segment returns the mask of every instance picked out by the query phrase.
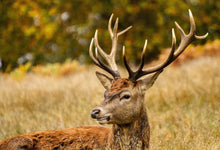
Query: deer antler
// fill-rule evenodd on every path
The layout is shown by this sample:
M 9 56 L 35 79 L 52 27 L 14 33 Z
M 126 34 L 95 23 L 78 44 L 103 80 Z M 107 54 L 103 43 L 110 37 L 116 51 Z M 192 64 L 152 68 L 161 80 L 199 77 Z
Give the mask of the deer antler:
M 116 19 L 113 30 L 112 30 L 111 26 L 112 26 L 113 13 L 109 19 L 108 28 L 112 41 L 112 46 L 111 51 L 109 55 L 106 54 L 100 46 L 98 42 L 98 30 L 96 30 L 94 37 L 94 39 L 93 37 L 90 44 L 89 53 L 91 58 L 96 65 L 109 73 L 116 79 L 116 78 L 120 78 L 120 74 L 117 67 L 115 60 L 115 58 L 117 50 L 117 45 L 118 37 L 128 31 L 132 26 L 130 26 L 122 31 L 121 32 L 117 32 L 118 28 L 118 18 Z M 99 59 L 99 54 L 105 59 L 109 66 L 108 66 L 102 62 L 100 58 Z M 95 52 L 96 56 L 94 58 L 93 51 L 93 45 L 95 42 Z
M 174 30 L 172 27 L 172 44 L 170 53 L 167 59 L 163 63 L 153 67 L 148 68 L 144 70 L 143 71 L 144 63 L 144 56 L 146 49 L 147 45 L 147 41 L 146 39 L 145 44 L 142 53 L 140 65 L 136 71 L 132 71 L 127 62 L 125 54 L 125 47 L 123 47 L 123 55 L 124 63 L 129 74 L 129 80 L 131 80 L 134 82 L 135 82 L 141 77 L 148 74 L 159 71 L 166 67 L 170 64 L 185 50 L 187 46 L 195 40 L 200 40 L 206 38 L 208 35 L 208 33 L 204 34 L 206 35 L 200 36 L 196 35 L 195 30 L 196 32 L 196 28 L 194 19 L 192 14 L 190 10 L 189 9 L 190 27 L 190 31 L 188 35 L 186 35 L 182 28 L 181 28 L 177 22 L 175 22 L 175 24 L 181 35 L 181 40 L 180 44 L 176 50 L 175 46 L 176 48 L 176 39 Z

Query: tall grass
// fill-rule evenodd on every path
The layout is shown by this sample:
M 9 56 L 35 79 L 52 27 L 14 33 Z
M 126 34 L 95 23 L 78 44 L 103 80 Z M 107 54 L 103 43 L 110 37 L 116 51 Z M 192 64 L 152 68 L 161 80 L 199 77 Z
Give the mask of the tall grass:
M 170 68 L 165 71 L 158 80 L 154 87 L 148 91 L 146 99 L 151 127 L 151 145 L 152 149 L 161 150 L 167 149 L 186 150 L 192 149 L 193 150 L 220 150 L 220 59 L 206 58 L 202 58 L 199 60 L 194 60 L 177 68 Z
M 146 106 L 148 109 L 148 114 L 151 127 L 151 150 L 164 150 L 168 149 L 183 150 L 220 150 L 220 58 L 209 57 L 190 61 L 177 67 L 171 66 L 165 69 L 158 79 L 153 87 L 146 92 Z M 7 76 L 1 75 L 0 80 L 0 140 L 13 136 L 29 132 L 43 130 L 48 130 L 87 125 L 96 125 L 97 123 L 89 117 L 91 109 L 100 103 L 103 99 L 103 95 L 104 89 L 96 78 L 94 73 L 97 68 L 89 67 L 86 70 L 76 74 L 63 77 L 57 77 L 39 76 L 32 74 L 27 74 L 21 81 L 17 81 Z

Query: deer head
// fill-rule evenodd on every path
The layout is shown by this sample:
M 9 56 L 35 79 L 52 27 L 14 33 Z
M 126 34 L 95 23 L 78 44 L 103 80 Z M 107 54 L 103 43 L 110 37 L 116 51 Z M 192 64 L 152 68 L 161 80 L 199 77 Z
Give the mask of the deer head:
M 135 121 L 144 109 L 144 99 L 145 91 L 152 86 L 159 75 L 163 70 L 166 67 L 174 61 L 186 48 L 189 44 L 196 40 L 203 39 L 207 37 L 208 33 L 202 36 L 197 36 L 195 32 L 196 30 L 194 19 L 190 10 L 189 9 L 190 27 L 190 31 L 187 35 L 176 21 L 175 24 L 181 35 L 181 41 L 178 47 L 176 49 L 176 39 L 174 29 L 172 29 L 172 42 L 171 49 L 169 55 L 166 60 L 162 63 L 156 66 L 144 69 L 144 55 L 146 50 L 147 44 L 147 39 L 145 42 L 142 53 L 140 65 L 136 71 L 133 71 L 128 64 L 126 59 L 125 52 L 125 46 L 123 46 L 123 58 L 125 66 L 128 72 L 129 76 L 128 78 L 122 78 L 119 72 L 115 61 L 115 57 L 117 50 L 117 43 L 118 37 L 127 31 L 131 28 L 131 26 L 120 32 L 118 32 L 118 17 L 116 20 L 112 30 L 112 22 L 113 16 L 112 14 L 109 20 L 108 28 L 112 41 L 112 48 L 110 54 L 106 54 L 100 46 L 98 42 L 98 30 L 96 30 L 94 38 L 92 38 L 89 50 L 90 57 L 96 65 L 109 73 L 113 77 L 111 77 L 99 72 L 95 72 L 98 78 L 106 90 L 104 94 L 104 100 L 101 104 L 91 111 L 91 117 L 97 120 L 100 124 L 108 123 L 106 124 L 117 124 L 119 125 L 128 124 Z M 108 65 L 101 60 L 99 54 L 104 58 Z M 95 57 L 93 51 L 93 47 L 95 44 Z M 153 75 L 147 76 L 149 74 Z

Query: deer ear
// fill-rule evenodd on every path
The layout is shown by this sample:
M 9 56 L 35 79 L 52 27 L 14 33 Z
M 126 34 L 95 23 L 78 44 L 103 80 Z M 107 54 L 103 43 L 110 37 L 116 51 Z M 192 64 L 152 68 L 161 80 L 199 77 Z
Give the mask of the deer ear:
M 150 76 L 148 76 L 143 79 L 139 80 L 139 81 L 141 85 L 141 89 L 146 90 L 150 88 L 154 83 L 158 77 L 159 75 L 163 70 L 161 70 L 157 72 Z
M 96 72 L 96 75 L 100 82 L 101 82 L 105 89 L 108 89 L 112 86 L 111 85 L 113 79 L 102 73 L 98 72 Z

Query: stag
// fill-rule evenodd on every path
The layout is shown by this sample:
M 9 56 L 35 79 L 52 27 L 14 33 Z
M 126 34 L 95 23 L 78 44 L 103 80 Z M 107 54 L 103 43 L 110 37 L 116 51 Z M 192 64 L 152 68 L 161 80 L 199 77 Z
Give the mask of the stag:
M 175 24 L 181 35 L 181 41 L 178 47 L 176 49 L 176 39 L 174 29 L 172 29 L 172 43 L 169 55 L 164 62 L 156 66 L 148 68 L 144 68 L 144 56 L 147 45 L 147 39 L 145 42 L 142 53 L 140 65 L 136 71 L 133 71 L 127 62 L 125 54 L 125 48 L 123 45 L 123 60 L 129 76 L 128 78 L 122 78 L 118 70 L 115 59 L 117 48 L 118 37 L 128 31 L 131 27 L 131 26 L 120 32 L 118 32 L 118 18 L 116 19 L 113 29 L 112 24 L 113 15 L 112 14 L 109 20 L 108 28 L 112 41 L 112 46 L 110 54 L 106 54 L 99 44 L 98 39 L 98 30 L 96 30 L 94 37 L 91 41 L 89 52 L 91 58 L 95 65 L 106 71 L 109 75 L 104 74 L 100 72 L 95 72 L 98 78 L 106 90 L 104 94 L 104 101 L 98 106 L 91 111 L 91 118 L 96 119 L 99 124 L 112 124 L 111 128 L 100 126 L 88 126 L 71 128 L 67 129 L 46 131 L 35 132 L 11 138 L 0 142 L 0 150 L 33 150 L 78 149 L 106 149 L 117 150 L 121 149 L 126 150 L 142 150 L 149 149 L 150 134 L 150 130 L 144 98 L 146 90 L 150 88 L 163 70 L 166 67 L 174 61 L 186 48 L 189 44 L 196 40 L 200 40 L 207 37 L 208 33 L 202 36 L 197 36 L 195 32 L 196 29 L 194 20 L 191 12 L 189 9 L 190 27 L 190 31 L 187 35 L 180 26 L 175 21 Z M 94 56 L 93 47 L 95 47 L 95 54 Z M 102 62 L 104 58 L 106 63 Z

